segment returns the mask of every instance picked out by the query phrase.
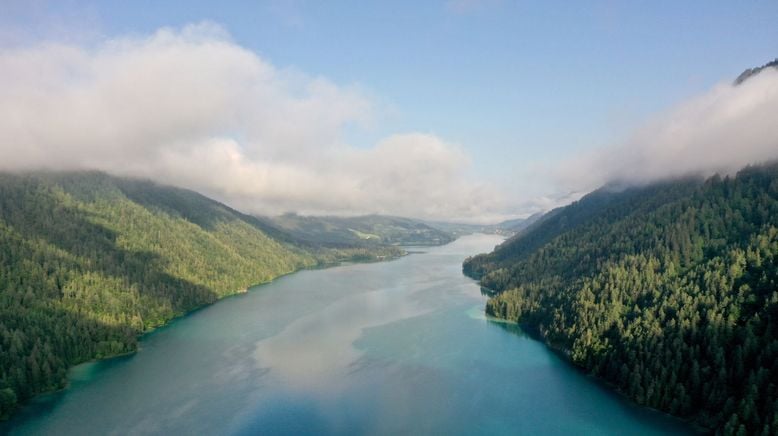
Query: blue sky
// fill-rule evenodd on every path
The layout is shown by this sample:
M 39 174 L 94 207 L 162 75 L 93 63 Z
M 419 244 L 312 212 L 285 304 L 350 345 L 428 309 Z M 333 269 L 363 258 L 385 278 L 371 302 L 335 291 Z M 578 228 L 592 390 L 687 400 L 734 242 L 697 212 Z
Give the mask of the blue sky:
M 132 34 L 147 35 L 164 26 L 177 27 L 206 20 L 214 22 L 226 29 L 237 44 L 251 50 L 278 68 L 295 70 L 345 86 L 354 85 L 379 104 L 378 115 L 367 126 L 347 126 L 344 135 L 356 147 L 368 147 L 392 133 L 412 131 L 433 134 L 462 147 L 472 159 L 472 171 L 505 187 L 526 176 L 525 169 L 540 163 L 550 164 L 573 154 L 617 141 L 645 120 L 690 97 L 703 93 L 719 82 L 732 80 L 746 67 L 760 65 L 778 56 L 778 1 L 592 1 L 568 2 L 488 0 L 454 1 L 277 1 L 225 2 L 217 7 L 210 1 L 103 1 L 9 2 L 0 16 L 0 42 L 9 47 L 43 39 L 73 41 L 84 45 L 101 38 Z

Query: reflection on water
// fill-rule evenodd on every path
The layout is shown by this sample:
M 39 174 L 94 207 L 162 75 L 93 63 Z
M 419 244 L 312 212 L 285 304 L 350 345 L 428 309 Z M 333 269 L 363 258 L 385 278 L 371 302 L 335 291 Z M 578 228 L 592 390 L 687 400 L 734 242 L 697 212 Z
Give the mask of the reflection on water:
M 342 376 L 360 356 L 361 352 L 354 348 L 353 344 L 361 335 L 364 329 L 391 323 L 400 320 L 420 315 L 429 311 L 412 298 L 414 290 L 394 288 L 366 292 L 338 300 L 321 310 L 295 320 L 277 335 L 257 342 L 255 356 L 259 367 L 268 369 L 272 375 L 282 378 L 284 383 L 290 386 L 296 385 L 310 387 L 320 383 L 332 382 L 334 376 Z
M 524 335 L 516 324 L 497 323 L 483 316 L 485 298 L 476 283 L 461 274 L 461 263 L 466 256 L 492 249 L 501 239 L 478 234 L 387 263 L 349 265 L 323 270 L 299 272 L 197 312 L 143 339 L 142 351 L 133 356 L 80 366 L 72 372 L 72 387 L 24 410 L 7 428 L 18 434 L 407 434 L 680 434 L 689 430 L 672 419 L 633 406 L 575 370 L 541 344 Z

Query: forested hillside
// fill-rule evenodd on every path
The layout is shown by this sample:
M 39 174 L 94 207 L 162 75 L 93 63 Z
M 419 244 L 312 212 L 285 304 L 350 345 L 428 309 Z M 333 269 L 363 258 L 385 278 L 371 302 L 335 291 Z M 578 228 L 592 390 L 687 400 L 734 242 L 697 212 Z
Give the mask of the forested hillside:
M 668 182 L 616 192 L 603 189 L 549 215 L 528 230 L 498 247 L 494 252 L 466 260 L 463 271 L 480 279 L 484 287 L 499 294 L 487 302 L 488 314 L 520 322 L 552 346 L 565 352 L 572 361 L 613 384 L 617 389 L 641 404 L 682 416 L 725 434 L 778 434 L 778 165 L 746 168 L 733 178 Z
M 349 217 L 327 216 L 304 216 L 291 213 L 263 219 L 293 235 L 300 240 L 323 244 L 356 244 L 369 246 L 378 245 L 440 245 L 450 242 L 455 239 L 451 233 L 435 228 L 420 221 L 407 218 L 379 215 L 369 215 Z
M 368 260 L 400 255 L 398 248 L 342 246 L 338 249 L 295 241 L 294 237 L 191 191 L 157 185 L 151 182 L 115 178 L 101 173 L 38 173 L 34 174 L 0 174 L 0 417 L 6 418 L 16 406 L 38 393 L 65 386 L 67 367 L 83 361 L 134 351 L 137 346 L 137 336 L 193 309 L 300 268 L 342 260 Z
M 544 216 L 544 212 L 538 212 L 526 218 L 511 219 L 494 224 L 479 224 L 435 221 L 427 221 L 428 225 L 435 228 L 457 236 L 476 233 L 495 234 L 510 236 L 514 235 L 530 226 Z
M 734 82 L 735 85 L 738 85 L 744 82 L 750 78 L 758 74 L 762 71 L 766 69 L 773 68 L 778 68 L 778 59 L 776 59 L 763 65 L 759 67 L 751 68 L 747 69 L 742 73 L 738 76 Z

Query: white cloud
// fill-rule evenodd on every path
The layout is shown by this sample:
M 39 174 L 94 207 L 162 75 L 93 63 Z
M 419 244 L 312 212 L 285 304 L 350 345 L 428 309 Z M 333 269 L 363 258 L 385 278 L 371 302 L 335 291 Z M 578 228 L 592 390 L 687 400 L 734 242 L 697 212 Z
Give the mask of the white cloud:
M 562 187 L 591 190 L 605 183 L 614 181 L 641 184 L 657 180 L 693 174 L 707 176 L 714 173 L 731 174 L 747 165 L 767 162 L 778 158 L 778 70 L 770 68 L 736 86 L 729 84 L 719 84 L 708 92 L 684 102 L 647 123 L 620 143 L 578 156 L 563 163 L 556 171 L 557 179 Z
M 115 174 L 146 177 L 196 190 L 250 213 L 273 214 L 288 211 L 334 214 L 381 213 L 428 218 L 492 222 L 561 205 L 611 180 L 639 183 L 693 173 L 733 172 L 746 165 L 778 158 L 778 129 L 774 127 L 778 110 L 778 70 L 768 69 L 737 86 L 723 84 L 656 117 L 618 144 L 591 151 L 545 169 L 527 161 L 505 193 L 470 176 L 470 157 L 458 146 L 428 133 L 401 132 L 371 144 L 347 144 L 343 138 L 346 127 L 374 122 L 374 102 L 358 86 L 337 84 L 327 79 L 277 67 L 231 40 L 222 28 L 208 23 L 177 29 L 163 29 L 144 37 L 117 38 L 97 44 L 49 43 L 0 50 L 0 170 L 48 168 L 59 169 L 101 169 Z
M 383 213 L 432 218 L 472 218 L 499 211 L 501 199 L 494 189 L 468 178 L 469 157 L 458 147 L 430 134 L 410 133 L 393 135 L 368 148 L 345 144 L 341 135 L 346 126 L 370 121 L 373 103 L 357 87 L 337 85 L 326 79 L 280 69 L 233 42 L 223 29 L 209 23 L 179 29 L 161 29 L 149 37 L 113 39 L 92 47 L 51 43 L 0 51 L 0 169 L 70 169 L 95 168 L 122 175 L 141 176 L 198 190 L 249 212 L 269 214 L 290 210 L 311 213 Z

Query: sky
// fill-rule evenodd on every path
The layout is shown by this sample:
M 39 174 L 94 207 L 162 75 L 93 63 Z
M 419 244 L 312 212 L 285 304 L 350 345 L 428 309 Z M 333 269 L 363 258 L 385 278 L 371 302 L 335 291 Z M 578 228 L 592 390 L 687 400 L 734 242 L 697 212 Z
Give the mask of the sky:
M 644 182 L 691 172 L 731 172 L 744 165 L 778 157 L 778 136 L 771 115 L 778 113 L 778 77 L 769 70 L 736 88 L 730 85 L 741 71 L 778 58 L 778 1 L 591 1 L 571 2 L 480 0 L 362 2 L 358 1 L 280 1 L 226 2 L 186 1 L 0 1 L 0 148 L 2 169 L 99 169 L 122 175 L 147 177 L 197 190 L 251 213 L 273 214 L 289 211 L 318 214 L 384 213 L 425 218 L 485 222 L 526 215 L 557 206 L 612 180 Z

